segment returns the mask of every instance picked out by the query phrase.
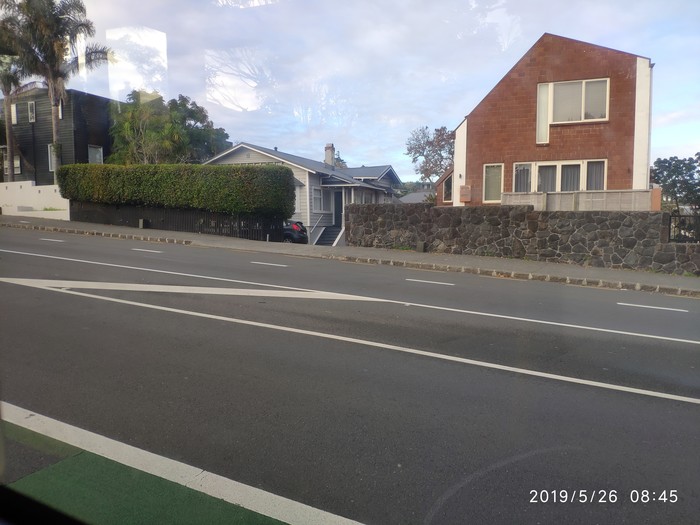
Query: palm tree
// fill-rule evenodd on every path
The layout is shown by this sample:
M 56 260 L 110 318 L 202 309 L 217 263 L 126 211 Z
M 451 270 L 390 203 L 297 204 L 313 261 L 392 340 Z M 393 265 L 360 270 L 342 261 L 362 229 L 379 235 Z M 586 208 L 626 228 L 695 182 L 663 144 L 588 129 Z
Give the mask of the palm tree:
M 76 45 L 82 38 L 95 36 L 94 24 L 86 18 L 86 10 L 82 0 L 0 0 L 0 8 L 6 14 L 0 22 L 0 30 L 10 36 L 10 43 L 21 65 L 27 73 L 42 77 L 48 88 L 48 94 L 52 108 L 52 155 L 55 184 L 58 168 L 60 167 L 59 108 L 65 96 L 65 86 L 72 75 L 77 72 L 81 66 L 92 69 L 104 63 L 109 59 L 110 51 L 107 47 L 97 44 L 87 44 L 84 53 L 84 59 L 76 53 Z
M 13 92 L 20 84 L 23 73 L 16 60 L 16 57 L 5 55 L 0 55 L 0 89 L 3 95 L 3 100 L 5 120 L 6 142 L 6 159 L 8 166 L 8 180 L 13 183 L 15 178 L 14 167 L 14 137 L 11 118 L 11 110 L 12 96 Z

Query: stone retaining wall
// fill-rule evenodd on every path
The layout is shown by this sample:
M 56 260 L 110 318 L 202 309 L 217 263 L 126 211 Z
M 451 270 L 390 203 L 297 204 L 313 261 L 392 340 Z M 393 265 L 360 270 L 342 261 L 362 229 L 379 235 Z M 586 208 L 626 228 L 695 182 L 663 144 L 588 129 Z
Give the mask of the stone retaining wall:
M 700 244 L 668 244 L 669 214 L 661 212 L 562 212 L 533 211 L 533 206 L 502 206 L 438 207 L 428 204 L 351 204 L 346 207 L 346 243 L 353 246 L 427 250 L 432 252 L 518 258 L 542 261 L 572 263 L 587 266 L 634 269 L 643 269 L 679 274 L 688 273 L 700 275 Z

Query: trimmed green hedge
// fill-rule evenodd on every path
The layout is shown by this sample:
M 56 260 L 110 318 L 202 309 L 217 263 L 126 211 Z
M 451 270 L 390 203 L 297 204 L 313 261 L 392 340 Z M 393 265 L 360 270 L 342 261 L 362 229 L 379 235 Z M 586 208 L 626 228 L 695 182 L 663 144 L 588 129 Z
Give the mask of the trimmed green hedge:
M 275 165 L 195 165 L 187 164 L 165 165 L 128 165 L 73 164 L 61 166 L 57 178 L 62 197 L 75 201 L 122 205 L 138 205 L 173 208 L 188 208 L 235 214 L 249 214 L 286 219 L 291 217 L 295 208 L 295 190 L 293 172 L 287 167 Z

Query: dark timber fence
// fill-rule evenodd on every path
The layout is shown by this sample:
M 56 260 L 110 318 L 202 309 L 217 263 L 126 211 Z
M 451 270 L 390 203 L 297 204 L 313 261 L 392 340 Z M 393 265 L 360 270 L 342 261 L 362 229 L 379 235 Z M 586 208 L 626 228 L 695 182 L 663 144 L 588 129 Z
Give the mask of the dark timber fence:
M 124 205 L 110 205 L 70 201 L 70 220 L 75 221 L 174 231 L 178 231 L 226 236 L 252 240 L 281 242 L 283 238 L 283 220 L 244 215 L 237 216 L 224 213 L 190 209 L 179 209 Z

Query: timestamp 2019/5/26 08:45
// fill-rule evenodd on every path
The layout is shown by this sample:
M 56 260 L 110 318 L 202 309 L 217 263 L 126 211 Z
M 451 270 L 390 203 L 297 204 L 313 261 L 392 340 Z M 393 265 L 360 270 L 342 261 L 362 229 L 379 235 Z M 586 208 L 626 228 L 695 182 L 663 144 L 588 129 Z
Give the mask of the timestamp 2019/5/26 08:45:
M 651 489 L 633 489 L 625 491 L 614 489 L 533 489 L 529 491 L 530 503 L 537 504 L 559 503 L 604 504 L 612 504 L 626 502 L 635 504 L 662 503 L 675 503 L 679 501 L 678 489 L 670 489 L 655 490 Z

